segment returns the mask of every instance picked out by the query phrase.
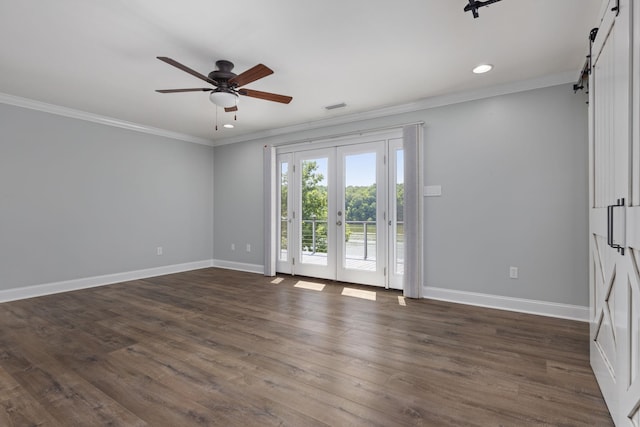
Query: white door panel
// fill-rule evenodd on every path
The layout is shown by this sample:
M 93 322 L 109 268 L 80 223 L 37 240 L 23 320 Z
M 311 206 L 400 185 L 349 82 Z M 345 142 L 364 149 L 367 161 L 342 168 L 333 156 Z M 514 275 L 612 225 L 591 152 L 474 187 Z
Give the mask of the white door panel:
M 616 261 L 618 254 L 610 247 L 609 222 L 610 211 L 608 207 L 615 196 L 615 148 L 614 129 L 615 125 L 613 108 L 615 92 L 614 82 L 615 72 L 615 27 L 612 26 L 610 32 L 605 28 L 601 28 L 597 40 L 605 40 L 593 46 L 600 49 L 594 52 L 595 59 L 590 82 L 592 133 L 591 157 L 592 177 L 590 240 L 591 252 L 590 261 L 592 308 L 590 328 L 591 344 L 591 364 L 609 409 L 613 413 L 618 404 L 616 379 L 617 371 L 617 357 L 615 313 Z
M 387 226 L 385 226 L 386 210 L 386 178 L 384 161 L 386 140 L 367 143 L 337 147 L 338 169 L 338 198 L 336 219 L 338 260 L 337 267 L 337 280 L 385 287 L 386 251 Z M 354 200 L 349 208 L 346 203 L 348 198 Z M 370 203 L 373 198 L 375 203 Z
M 629 202 L 626 211 L 626 250 L 627 268 L 625 296 L 629 299 L 625 310 L 621 310 L 621 321 L 626 327 L 621 329 L 623 334 L 621 363 L 627 365 L 625 382 L 622 387 L 620 402 L 622 417 L 628 419 L 628 425 L 640 427 L 640 53 L 640 5 L 636 2 L 630 2 L 629 6 L 633 6 L 631 23 L 632 33 L 632 73 L 631 126 L 632 130 L 630 148 L 629 176 L 630 180 Z
M 335 149 L 323 149 L 294 153 L 294 162 L 295 168 L 294 175 L 296 199 L 296 206 L 293 216 L 293 226 L 296 239 L 296 254 L 294 258 L 294 272 L 301 275 L 327 279 L 335 280 L 336 257 L 335 250 L 335 185 Z
M 640 7 L 633 11 L 634 1 L 620 0 L 618 11 L 608 8 L 593 47 L 594 64 L 590 80 L 590 247 L 591 325 L 591 363 L 606 402 L 617 426 L 640 427 L 640 272 L 638 268 L 640 260 L 640 175 L 639 108 L 640 62 L 637 57 L 631 55 L 631 41 L 633 40 L 633 52 L 640 52 Z M 634 69 L 630 76 L 631 57 Z

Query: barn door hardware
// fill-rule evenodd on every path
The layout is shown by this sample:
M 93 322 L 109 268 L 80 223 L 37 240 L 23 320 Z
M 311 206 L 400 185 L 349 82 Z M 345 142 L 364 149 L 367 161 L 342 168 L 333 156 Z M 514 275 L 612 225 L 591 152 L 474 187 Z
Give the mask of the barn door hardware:
M 587 86 L 588 84 L 588 80 L 587 76 L 588 76 L 590 69 L 589 62 L 589 58 L 588 56 L 583 67 L 580 72 L 579 77 L 576 83 L 573 84 L 573 89 L 575 94 L 579 90 L 583 90 L 585 87 L 585 81 L 587 81 Z
M 616 0 L 616 6 L 614 6 L 611 10 L 612 12 L 616 12 L 616 18 L 619 14 L 620 10 L 620 0 Z
M 617 207 L 625 207 L 625 198 L 620 198 L 622 199 L 617 199 L 617 203 L 613 205 L 608 205 L 607 210 L 607 243 L 611 248 L 615 249 L 622 255 L 624 255 L 624 247 L 614 242 L 614 209 Z
M 589 33 L 589 53 L 586 57 L 584 65 L 580 72 L 577 82 L 573 84 L 573 89 L 575 94 L 579 90 L 585 89 L 585 81 L 586 83 L 587 89 L 586 93 L 588 94 L 588 80 L 587 75 L 591 74 L 592 62 L 592 47 L 598 32 L 598 28 L 593 28 Z
M 464 9 L 465 12 L 471 11 L 475 19 L 479 17 L 478 10 L 480 8 L 500 1 L 502 0 L 487 0 L 483 1 L 475 0 L 468 0 L 468 5 L 465 6 Z
M 595 40 L 598 32 L 598 28 L 596 27 L 591 30 L 589 34 L 589 53 L 588 57 L 589 63 L 589 74 L 591 74 L 592 66 L 592 47 Z

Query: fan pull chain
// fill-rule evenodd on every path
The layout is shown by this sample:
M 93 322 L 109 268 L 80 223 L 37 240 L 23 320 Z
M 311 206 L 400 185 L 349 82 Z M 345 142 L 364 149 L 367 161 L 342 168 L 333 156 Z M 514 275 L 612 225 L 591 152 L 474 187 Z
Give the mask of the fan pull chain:
M 215 130 L 218 131 L 218 108 L 217 105 L 215 109 L 216 113 L 216 117 Z

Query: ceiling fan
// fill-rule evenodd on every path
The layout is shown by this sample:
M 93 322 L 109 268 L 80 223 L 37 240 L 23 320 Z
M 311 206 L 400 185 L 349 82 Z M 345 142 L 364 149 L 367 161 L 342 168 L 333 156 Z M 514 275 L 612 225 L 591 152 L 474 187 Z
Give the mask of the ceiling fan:
M 267 76 L 274 72 L 263 64 L 259 64 L 242 73 L 237 75 L 231 71 L 235 67 L 232 62 L 225 60 L 220 60 L 216 61 L 216 70 L 212 71 L 206 76 L 170 58 L 158 56 L 158 59 L 192 75 L 214 86 L 216 88 L 197 88 L 156 90 L 156 92 L 163 93 L 172 93 L 197 91 L 210 92 L 210 100 L 215 104 L 224 108 L 226 112 L 238 111 L 237 105 L 240 95 L 272 101 L 287 104 L 291 102 L 292 97 L 266 92 L 243 88 L 245 85 Z

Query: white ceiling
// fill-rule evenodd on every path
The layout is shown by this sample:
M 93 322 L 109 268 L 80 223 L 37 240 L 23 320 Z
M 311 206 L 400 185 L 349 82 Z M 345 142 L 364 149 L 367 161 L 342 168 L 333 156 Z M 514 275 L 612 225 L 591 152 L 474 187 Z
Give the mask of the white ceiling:
M 596 23 L 602 0 L 505 0 L 481 9 L 478 20 L 463 10 L 467 0 L 238 0 L 234 1 L 204 0 L 55 0 L 3 0 L 0 5 L 0 92 L 214 141 L 417 101 L 426 98 L 567 72 L 577 73 L 588 47 L 587 34 Z M 285 105 L 242 96 L 235 129 L 215 131 L 216 109 L 205 92 L 158 94 L 155 89 L 207 87 L 206 83 L 155 58 L 166 55 L 206 75 L 214 68 L 215 59 L 234 61 L 236 74 L 262 62 L 276 72 L 245 87 L 293 96 L 291 104 Z M 493 71 L 483 76 L 470 73 L 474 65 L 487 62 L 495 66 Z M 218 112 L 219 125 L 233 120 L 233 113 Z M 345 102 L 348 107 L 328 113 L 324 106 Z

